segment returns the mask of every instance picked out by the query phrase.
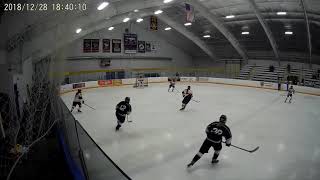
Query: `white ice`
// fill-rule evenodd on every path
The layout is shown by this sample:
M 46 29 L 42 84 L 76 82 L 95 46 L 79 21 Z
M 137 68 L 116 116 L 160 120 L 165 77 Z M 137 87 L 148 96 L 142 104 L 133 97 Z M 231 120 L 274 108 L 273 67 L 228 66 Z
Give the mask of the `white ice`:
M 223 180 L 254 180 L 258 179 L 273 180 L 283 180 L 287 179 L 294 180 L 320 180 L 320 97 L 305 95 L 296 93 L 291 104 L 284 102 L 286 93 L 270 90 L 211 84 L 198 84 L 192 83 L 191 87 L 194 93 L 194 99 L 201 101 L 198 103 L 191 101 L 183 112 L 179 111 L 181 104 L 181 93 L 167 92 L 168 84 L 152 84 L 148 87 L 143 89 L 135 89 L 130 86 L 93 89 L 84 90 L 83 94 L 86 104 L 93 106 L 97 110 L 92 110 L 84 106 L 81 113 L 72 113 L 80 122 L 101 148 L 134 180 L 210 180 L 216 179 Z M 206 154 L 191 168 L 187 170 L 186 166 L 198 151 L 206 136 L 205 129 L 208 124 L 217 120 L 221 114 L 227 115 L 227 123 L 233 134 L 232 144 L 250 149 L 260 146 L 258 151 L 251 154 L 232 147 L 223 147 L 219 157 L 220 162 L 212 166 L 211 161 L 213 153 L 212 149 Z M 125 122 L 119 132 L 115 132 L 116 121 L 115 112 L 115 105 L 127 96 L 131 97 L 133 111 L 130 117 L 132 123 Z M 66 104 L 70 107 L 75 93 L 69 93 L 62 96 Z M 180 92 L 189 84 L 177 84 L 177 88 Z

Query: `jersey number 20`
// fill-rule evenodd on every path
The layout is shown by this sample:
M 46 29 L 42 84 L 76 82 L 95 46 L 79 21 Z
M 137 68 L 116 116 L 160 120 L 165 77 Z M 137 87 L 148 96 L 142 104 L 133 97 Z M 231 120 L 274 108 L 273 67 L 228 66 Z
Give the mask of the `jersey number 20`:
M 122 111 L 123 111 L 127 108 L 126 107 L 125 105 L 121 105 L 119 109 Z
M 222 134 L 222 130 L 215 128 L 213 128 L 212 131 L 213 132 L 218 135 L 221 135 Z

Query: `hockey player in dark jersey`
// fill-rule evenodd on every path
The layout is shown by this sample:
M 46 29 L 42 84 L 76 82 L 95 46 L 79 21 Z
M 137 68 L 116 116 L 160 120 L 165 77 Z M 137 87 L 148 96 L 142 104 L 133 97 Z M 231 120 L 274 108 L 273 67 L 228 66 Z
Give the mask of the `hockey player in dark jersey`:
M 179 110 L 184 110 L 187 104 L 189 103 L 193 96 L 191 89 L 190 85 L 189 87 L 188 85 L 187 89 L 185 89 L 182 93 L 183 98 L 184 98 L 182 102 L 182 108 Z
M 288 93 L 285 101 L 286 104 L 287 99 L 290 97 L 289 103 L 291 103 L 292 97 L 295 92 L 295 89 L 294 91 L 293 86 L 292 86 L 288 89 Z
M 171 79 L 168 90 L 168 93 L 172 87 L 172 93 L 174 91 L 175 87 L 175 79 Z
M 219 121 L 214 122 L 208 125 L 206 129 L 207 138 L 206 138 L 201 147 L 199 151 L 194 157 L 191 162 L 186 166 L 189 167 L 193 166 L 195 162 L 196 162 L 201 158 L 203 154 L 208 153 L 208 150 L 212 147 L 213 147 L 215 151 L 212 159 L 212 163 L 218 163 L 219 161 L 217 159 L 222 148 L 222 138 L 223 136 L 226 140 L 226 146 L 230 146 L 231 145 L 232 135 L 230 130 L 228 126 L 224 124 L 227 122 L 227 118 L 225 115 L 221 115 Z
M 82 112 L 81 109 L 82 103 L 84 103 L 84 101 L 82 97 L 82 94 L 81 89 L 78 89 L 77 93 L 76 93 L 72 104 L 71 113 L 78 104 L 78 112 Z
M 117 122 L 116 131 L 120 130 L 121 124 L 125 122 L 126 115 L 129 115 L 131 112 L 132 111 L 131 106 L 129 103 L 130 103 L 130 99 L 131 98 L 127 97 L 126 96 L 125 101 L 123 101 L 119 102 L 116 107 L 116 112 Z

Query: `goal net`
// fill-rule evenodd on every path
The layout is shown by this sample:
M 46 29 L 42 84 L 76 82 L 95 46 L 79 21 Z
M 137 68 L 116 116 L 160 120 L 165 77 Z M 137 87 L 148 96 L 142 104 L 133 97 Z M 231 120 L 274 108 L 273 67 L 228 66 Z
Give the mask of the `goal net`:
M 136 78 L 136 81 L 134 85 L 135 88 L 141 88 L 148 87 L 148 78 L 144 78 L 138 77 L 140 78 Z

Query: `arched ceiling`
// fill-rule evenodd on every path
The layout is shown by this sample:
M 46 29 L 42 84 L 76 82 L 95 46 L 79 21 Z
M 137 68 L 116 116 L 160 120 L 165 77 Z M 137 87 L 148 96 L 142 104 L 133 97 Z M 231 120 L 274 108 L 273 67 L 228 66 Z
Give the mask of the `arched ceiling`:
M 200 54 L 206 54 L 213 59 L 240 58 L 245 60 L 249 58 L 257 59 L 261 58 L 278 59 L 283 59 L 283 53 L 288 52 L 302 54 L 307 54 L 310 52 L 307 28 L 306 17 L 308 18 L 310 27 L 311 56 L 320 56 L 320 0 L 175 0 L 165 5 L 162 0 L 106 0 L 111 4 L 105 9 L 99 12 L 96 8 L 101 1 L 95 0 L 82 0 L 78 2 L 87 5 L 87 11 L 50 11 L 29 13 L 31 12 L 14 13 L 6 12 L 2 15 L 1 28 L 6 28 L 6 38 L 8 54 L 15 53 L 18 46 L 23 44 L 23 51 L 24 59 L 31 56 L 36 57 L 43 56 L 50 53 L 66 44 L 71 42 L 88 34 L 113 25 L 121 23 L 124 17 L 130 17 L 134 19 L 148 16 L 158 9 L 162 9 L 164 13 L 159 15 L 160 23 L 171 26 L 185 38 L 186 42 L 193 41 L 201 50 Z M 185 8 L 185 2 L 192 4 L 195 9 L 195 21 L 192 26 L 184 27 L 186 17 Z M 80 27 L 84 30 L 80 34 L 76 34 L 75 30 Z M 285 31 L 292 31 L 293 35 L 285 35 Z M 51 3 L 61 3 L 61 0 L 52 0 Z M 242 31 L 248 31 L 250 35 L 242 35 Z M 277 12 L 286 12 L 286 15 L 277 15 Z M 210 34 L 211 38 L 202 38 L 206 34 Z M 306 56 L 302 55 L 300 61 L 305 61 Z M 234 15 L 234 18 L 225 18 L 229 15 Z M 265 52 L 266 56 L 261 56 L 261 53 L 255 52 Z M 306 14 L 301 3 L 303 2 L 305 6 Z M 65 0 L 66 4 L 72 1 Z M 135 9 L 139 9 L 139 12 L 134 12 Z M 40 2 L 36 0 L 27 2 Z M 14 1 L 7 0 L 7 2 L 18 2 Z M 313 60 L 312 63 L 320 63 Z M 195 56 L 199 55 L 194 51 Z

